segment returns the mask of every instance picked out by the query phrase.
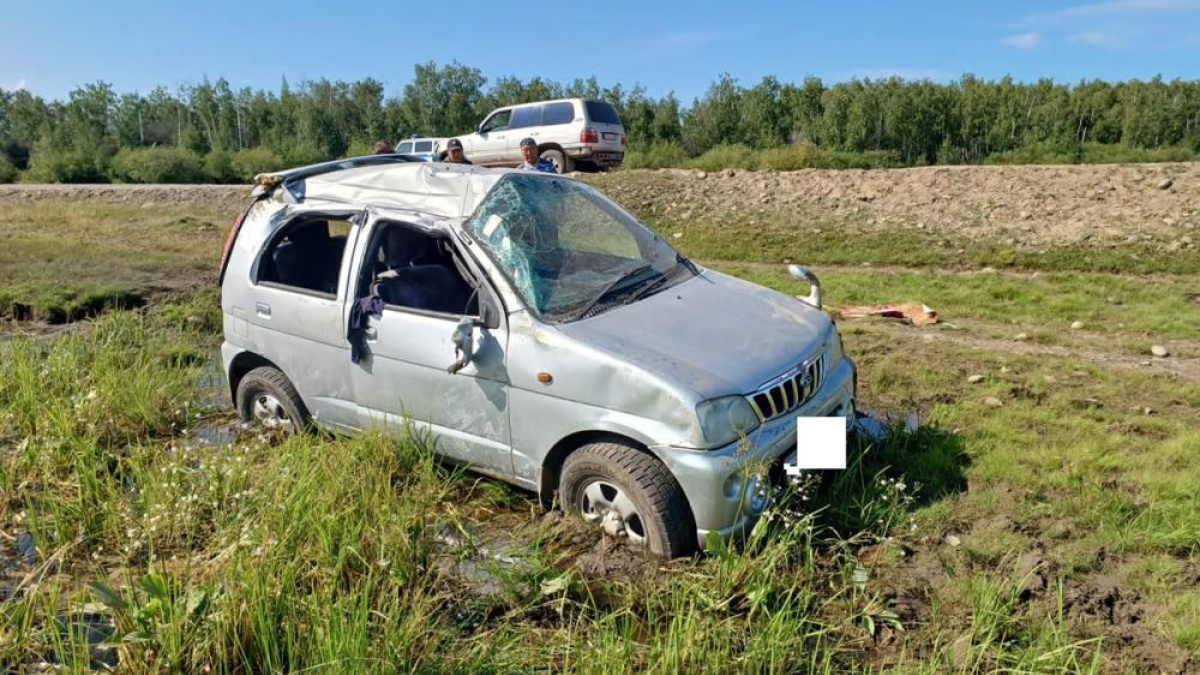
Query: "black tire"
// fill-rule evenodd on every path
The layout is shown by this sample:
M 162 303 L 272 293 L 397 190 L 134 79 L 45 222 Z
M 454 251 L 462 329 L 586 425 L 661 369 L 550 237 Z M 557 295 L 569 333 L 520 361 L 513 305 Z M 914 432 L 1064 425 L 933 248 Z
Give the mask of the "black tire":
M 289 379 L 279 370 L 270 366 L 262 366 L 252 370 L 243 377 L 237 386 L 236 403 L 239 416 L 245 421 L 256 422 L 267 429 L 281 429 L 287 432 L 307 430 L 310 422 L 310 414 L 302 399 Z M 264 408 L 273 408 L 270 412 L 279 419 L 279 423 L 273 423 L 263 415 Z
M 574 170 L 573 161 L 560 150 L 554 149 L 546 149 L 540 153 L 540 157 L 549 161 L 556 166 L 559 174 L 563 174 L 568 173 Z
M 586 497 L 585 492 L 591 486 L 609 485 L 623 491 L 636 508 L 640 523 L 626 522 L 630 544 L 643 547 L 653 555 L 668 559 L 690 555 L 697 549 L 697 535 L 693 515 L 684 493 L 676 480 L 657 458 L 632 447 L 618 443 L 593 443 L 582 447 L 570 454 L 563 465 L 559 493 L 559 502 L 564 510 L 580 513 Z M 640 525 L 639 541 L 635 541 L 634 525 Z

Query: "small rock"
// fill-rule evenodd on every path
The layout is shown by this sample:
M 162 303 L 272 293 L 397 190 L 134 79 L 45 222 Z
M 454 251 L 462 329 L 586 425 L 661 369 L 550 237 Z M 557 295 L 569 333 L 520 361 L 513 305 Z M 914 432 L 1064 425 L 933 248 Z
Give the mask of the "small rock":
M 1084 322 L 1080 321 L 1074 321 L 1071 325 L 1071 329 L 1076 330 L 1082 330 L 1085 326 Z
M 699 171 L 697 175 L 697 178 L 702 179 L 706 179 L 708 176 L 707 172 L 703 171 Z
M 1014 338 L 1015 340 L 1020 341 L 1024 341 L 1028 339 L 1028 335 L 1027 334 L 1022 332 L 1023 333 L 1018 333 Z
M 970 663 L 972 644 L 971 635 L 963 635 L 957 639 L 946 648 L 946 654 L 951 666 L 955 670 L 964 670 Z
M 1151 348 L 1151 352 L 1153 356 L 1157 357 L 1162 358 L 1169 356 L 1169 352 L 1165 346 L 1159 345 L 1153 345 Z
M 972 375 L 967 378 L 968 383 L 975 384 L 982 382 L 986 378 L 982 375 L 977 375 Z
M 682 238 L 683 234 L 682 232 L 676 232 L 672 234 L 673 238 L 678 239 Z
M 1002 366 L 999 371 L 1002 374 L 1006 374 L 1010 372 L 1012 372 L 1010 368 L 1006 366 Z
M 984 399 L 983 402 L 986 406 L 996 408 L 1001 407 L 1005 404 L 998 398 L 989 396 Z
M 947 534 L 944 539 L 945 543 L 953 547 L 959 547 L 961 544 L 961 539 L 957 536 L 953 534 Z
M 1048 384 L 1053 384 L 1057 383 L 1057 379 L 1051 375 L 1043 375 L 1043 381 Z
M 1162 190 L 1166 190 L 1173 186 L 1173 179 L 1167 178 L 1158 183 L 1158 189 Z

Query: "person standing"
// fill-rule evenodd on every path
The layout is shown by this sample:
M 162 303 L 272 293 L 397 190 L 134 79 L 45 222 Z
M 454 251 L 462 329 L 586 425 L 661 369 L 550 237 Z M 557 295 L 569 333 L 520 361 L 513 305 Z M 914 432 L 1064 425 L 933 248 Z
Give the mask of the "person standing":
M 558 173 L 557 169 L 553 163 L 539 156 L 536 141 L 531 137 L 526 137 L 520 141 L 520 149 L 524 160 L 522 164 L 518 165 L 518 170 L 528 170 L 545 172 L 550 173 Z
M 377 155 L 382 154 L 390 154 L 394 153 L 394 149 L 391 143 L 386 140 L 379 140 L 374 145 L 373 154 Z

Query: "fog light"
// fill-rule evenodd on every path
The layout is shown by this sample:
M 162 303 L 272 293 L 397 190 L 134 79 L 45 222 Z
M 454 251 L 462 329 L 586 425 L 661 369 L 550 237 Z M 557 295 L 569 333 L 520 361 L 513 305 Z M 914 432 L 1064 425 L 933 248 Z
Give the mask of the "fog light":
M 769 502 L 770 497 L 765 484 L 757 477 L 752 477 L 747 485 L 746 499 L 746 503 L 750 511 L 754 515 L 761 514 L 766 508 Z
M 740 475 L 737 472 L 727 477 L 723 487 L 723 491 L 726 498 L 733 499 L 738 497 L 741 487 Z

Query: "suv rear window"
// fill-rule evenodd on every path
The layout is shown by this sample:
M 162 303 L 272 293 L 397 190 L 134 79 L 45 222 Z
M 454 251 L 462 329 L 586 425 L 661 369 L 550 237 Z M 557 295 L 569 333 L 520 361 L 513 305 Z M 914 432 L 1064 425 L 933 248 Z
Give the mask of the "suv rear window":
M 541 125 L 542 111 L 542 106 L 529 106 L 514 109 L 510 128 L 514 129 L 537 126 Z
M 542 125 L 546 126 L 564 124 L 572 122 L 575 116 L 574 104 L 567 102 L 559 102 L 545 105 L 543 111 Z
M 396 149 L 395 152 L 403 154 L 412 152 L 412 142 L 402 142 Z
M 433 148 L 433 144 L 432 141 L 419 141 L 415 143 L 415 152 L 431 152 Z
M 587 101 L 586 104 L 587 115 L 589 120 L 594 123 L 611 124 L 620 125 L 621 121 L 615 109 L 609 103 L 598 101 Z

